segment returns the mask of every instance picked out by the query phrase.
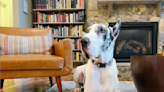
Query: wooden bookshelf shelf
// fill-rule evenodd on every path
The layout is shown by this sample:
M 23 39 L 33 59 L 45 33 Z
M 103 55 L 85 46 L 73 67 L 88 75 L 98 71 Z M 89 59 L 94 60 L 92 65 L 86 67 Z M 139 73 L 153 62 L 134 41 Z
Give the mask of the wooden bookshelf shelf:
M 54 38 L 58 38 L 62 39 L 66 38 L 70 38 L 74 39 L 74 38 L 78 39 L 82 37 L 80 36 L 54 36 Z
M 48 12 L 52 12 L 59 11 L 57 12 L 61 11 L 65 11 L 63 12 L 70 11 L 80 11 L 85 9 L 83 8 L 70 8 L 68 9 L 33 9 L 33 11 L 41 11 Z
M 81 52 L 81 50 L 73 50 L 73 52 Z
M 61 25 L 66 24 L 64 25 L 68 24 L 66 25 L 71 24 L 84 24 L 84 22 L 65 22 L 53 23 L 43 23 L 33 22 L 33 24 L 39 24 L 52 25 Z
M 83 63 L 85 61 L 72 61 L 75 63 Z

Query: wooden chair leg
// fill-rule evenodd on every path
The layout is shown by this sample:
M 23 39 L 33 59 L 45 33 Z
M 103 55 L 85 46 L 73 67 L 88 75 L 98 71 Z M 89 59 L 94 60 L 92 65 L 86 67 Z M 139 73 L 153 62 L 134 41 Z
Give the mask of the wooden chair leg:
M 1 79 L 1 90 L 3 88 L 4 80 L 5 79 Z
M 52 88 L 53 85 L 53 78 L 51 77 L 49 77 L 49 80 Z
M 62 92 L 62 88 L 60 76 L 57 76 L 56 79 L 57 84 L 59 92 Z

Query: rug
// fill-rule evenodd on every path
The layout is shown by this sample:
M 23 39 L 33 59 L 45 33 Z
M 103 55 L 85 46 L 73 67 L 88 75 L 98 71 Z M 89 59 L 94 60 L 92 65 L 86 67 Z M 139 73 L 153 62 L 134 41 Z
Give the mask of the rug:
M 133 82 L 134 81 L 120 81 L 120 86 L 121 92 L 138 92 Z M 63 92 L 75 92 L 73 91 L 75 87 L 76 86 L 74 81 L 62 81 L 62 86 Z M 55 85 L 48 89 L 47 92 L 58 92 L 58 89 L 56 83 Z

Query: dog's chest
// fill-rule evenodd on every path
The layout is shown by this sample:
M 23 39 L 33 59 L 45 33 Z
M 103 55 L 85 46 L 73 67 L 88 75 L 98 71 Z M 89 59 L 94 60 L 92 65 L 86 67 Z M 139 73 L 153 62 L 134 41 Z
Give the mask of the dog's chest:
M 87 91 L 87 89 L 91 91 L 89 92 L 93 92 L 94 89 L 97 92 L 107 92 L 105 91 L 109 92 L 111 92 L 107 90 L 113 90 L 115 87 L 116 86 L 118 85 L 117 73 L 118 73 L 116 66 L 114 66 L 116 67 L 112 66 L 105 68 L 95 68 L 95 64 L 94 66 L 93 64 L 88 62 L 87 66 L 86 67 L 86 76 L 85 85 L 84 89 L 85 87 Z M 92 91 L 90 89 L 91 87 Z

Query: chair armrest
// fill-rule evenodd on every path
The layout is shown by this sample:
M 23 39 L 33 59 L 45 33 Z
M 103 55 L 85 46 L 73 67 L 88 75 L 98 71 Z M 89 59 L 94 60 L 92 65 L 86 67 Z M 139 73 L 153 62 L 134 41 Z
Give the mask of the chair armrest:
M 64 64 L 65 62 L 63 70 L 63 75 L 67 75 L 71 73 L 73 66 L 72 51 L 72 40 L 70 39 L 65 39 L 61 40 L 61 41 L 54 44 L 54 49 L 56 57 L 57 56 L 63 57 L 65 61 Z

